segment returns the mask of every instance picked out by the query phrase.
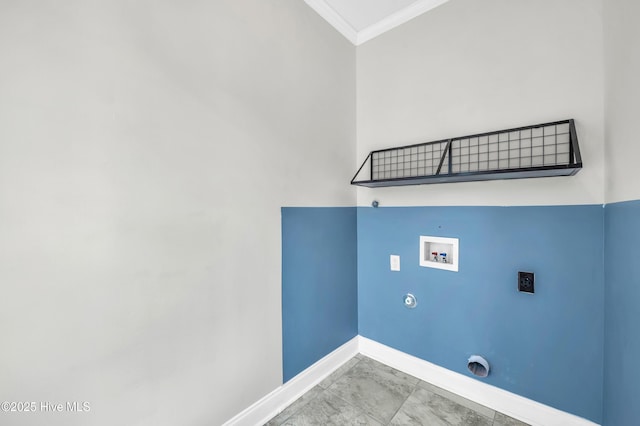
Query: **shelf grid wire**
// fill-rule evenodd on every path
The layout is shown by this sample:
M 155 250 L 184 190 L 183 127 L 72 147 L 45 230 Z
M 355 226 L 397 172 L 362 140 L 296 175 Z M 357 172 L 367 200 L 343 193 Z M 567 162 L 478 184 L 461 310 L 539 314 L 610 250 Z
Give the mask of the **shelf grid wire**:
M 477 136 L 451 139 L 451 150 L 445 154 L 440 174 L 450 174 L 552 166 L 569 165 L 571 160 L 570 141 L 570 125 L 567 123 L 545 125 L 512 131 L 498 132 Z M 372 153 L 371 173 L 374 180 L 436 175 L 445 150 L 449 141 L 445 140 L 404 147 L 376 151 Z

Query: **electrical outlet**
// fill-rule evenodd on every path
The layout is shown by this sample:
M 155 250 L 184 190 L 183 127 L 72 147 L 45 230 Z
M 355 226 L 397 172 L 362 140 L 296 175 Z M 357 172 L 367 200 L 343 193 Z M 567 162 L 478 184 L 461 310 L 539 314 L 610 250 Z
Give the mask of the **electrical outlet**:
M 534 273 L 530 272 L 518 272 L 518 290 L 521 292 L 530 293 L 534 293 Z

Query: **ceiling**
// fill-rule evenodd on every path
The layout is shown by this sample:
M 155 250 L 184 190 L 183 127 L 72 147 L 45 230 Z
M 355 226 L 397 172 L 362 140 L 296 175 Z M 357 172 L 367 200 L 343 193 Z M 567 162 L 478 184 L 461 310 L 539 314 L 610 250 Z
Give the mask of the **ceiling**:
M 359 45 L 416 17 L 444 3 L 449 0 L 306 0 L 304 1 L 355 45 Z

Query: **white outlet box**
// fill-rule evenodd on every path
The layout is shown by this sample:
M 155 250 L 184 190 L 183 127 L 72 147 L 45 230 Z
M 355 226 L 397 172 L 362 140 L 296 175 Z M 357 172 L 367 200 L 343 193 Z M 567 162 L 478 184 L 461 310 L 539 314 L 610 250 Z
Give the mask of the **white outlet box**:
M 456 238 L 449 238 L 430 236 L 420 236 L 420 266 L 447 270 L 457 272 L 459 263 L 459 240 Z M 447 256 L 441 256 L 443 252 Z M 433 255 L 434 251 L 437 255 Z M 446 257 L 446 262 L 443 261 Z
M 400 271 L 400 256 L 396 255 L 390 255 L 390 267 L 391 271 Z

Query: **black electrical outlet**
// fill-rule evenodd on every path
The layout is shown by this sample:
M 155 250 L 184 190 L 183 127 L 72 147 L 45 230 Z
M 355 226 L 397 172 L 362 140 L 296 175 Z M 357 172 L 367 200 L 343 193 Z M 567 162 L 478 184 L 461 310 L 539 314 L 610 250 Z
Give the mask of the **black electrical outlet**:
M 530 272 L 518 272 L 518 290 L 521 292 L 534 293 L 534 273 Z

